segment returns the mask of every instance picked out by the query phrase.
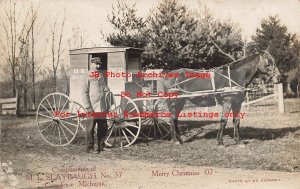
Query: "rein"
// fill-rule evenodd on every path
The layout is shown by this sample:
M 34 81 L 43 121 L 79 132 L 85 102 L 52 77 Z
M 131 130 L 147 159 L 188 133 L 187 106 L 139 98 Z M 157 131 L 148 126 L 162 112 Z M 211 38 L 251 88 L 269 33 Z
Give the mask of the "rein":
M 228 79 L 230 89 L 231 87 L 232 89 L 232 83 L 236 85 L 238 85 L 234 87 L 236 87 L 243 91 L 247 91 L 252 90 L 259 89 L 260 87 L 247 88 L 242 86 L 236 82 L 232 79 L 231 80 L 230 69 L 230 65 L 237 62 L 242 59 L 237 60 L 237 61 L 229 63 L 229 64 L 214 68 L 212 70 L 214 74 L 216 73 L 227 79 Z M 196 79 L 196 77 L 193 77 L 180 82 L 178 82 L 178 78 L 177 77 L 173 86 L 168 90 L 178 90 L 185 93 L 193 94 L 201 92 L 202 91 L 198 91 L 190 92 L 192 91 L 187 91 L 180 87 L 180 84 L 184 83 L 191 80 Z M 266 55 L 270 56 L 273 64 L 272 67 L 272 72 L 268 77 L 266 80 L 264 80 L 262 84 L 264 84 L 268 81 L 274 76 L 275 72 L 275 63 L 274 59 L 270 53 L 266 51 L 264 51 L 264 55 L 262 56 Z M 220 68 L 225 66 L 227 66 L 227 70 L 228 76 L 225 75 L 217 71 Z M 214 75 L 213 76 L 211 79 L 213 89 L 209 91 L 213 92 L 216 92 L 215 84 Z M 261 58 L 260 58 L 258 66 L 260 66 L 262 63 Z M 263 71 L 267 73 L 266 69 L 265 71 L 264 69 Z M 264 68 L 264 66 L 261 67 Z
M 259 85 L 264 85 L 274 76 L 275 72 L 275 59 L 273 57 L 268 51 L 264 50 L 263 52 L 264 52 L 263 56 L 265 55 L 269 55 L 267 56 L 271 57 L 272 63 L 272 73 L 268 76 L 266 80 L 262 80 L 262 83 Z M 253 90 L 260 89 L 260 86 L 255 87 L 251 88 Z M 263 72 L 267 73 L 267 72 L 264 68 L 264 66 L 262 66 L 263 70 Z M 260 65 L 262 61 L 260 61 L 259 64 Z

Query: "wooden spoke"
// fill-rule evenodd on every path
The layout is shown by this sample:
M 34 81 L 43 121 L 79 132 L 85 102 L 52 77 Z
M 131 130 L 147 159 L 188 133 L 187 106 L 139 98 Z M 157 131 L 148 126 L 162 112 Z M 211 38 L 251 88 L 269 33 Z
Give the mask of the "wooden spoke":
M 51 120 L 40 121 L 39 124 L 44 124 L 45 123 L 52 122 L 52 118 Z
M 68 119 L 77 118 L 79 116 L 77 115 L 73 115 L 75 116 L 64 117 L 60 118 L 60 120 L 64 120 Z
M 110 118 L 108 118 L 108 120 L 111 124 L 115 124 L 110 127 L 111 129 L 108 133 L 107 140 L 106 138 L 106 143 L 110 145 L 113 144 L 119 146 L 128 147 L 132 144 L 134 143 L 138 136 L 141 128 L 141 118 L 139 117 L 134 117 L 130 115 L 125 117 L 124 113 L 125 111 L 129 113 L 138 113 L 139 115 L 139 109 L 135 103 L 134 101 L 127 97 L 122 97 L 118 102 L 121 104 L 113 104 L 116 106 L 111 108 L 110 113 L 112 113 L 112 115 L 116 114 L 118 116 L 114 116 Z M 127 129 L 130 128 L 132 129 Z
M 61 115 L 55 117 L 55 111 L 61 112 L 66 111 L 65 108 L 67 105 L 71 108 L 69 104 L 74 102 L 66 95 L 62 93 L 51 93 L 42 99 L 38 107 L 36 115 L 36 120 L 38 128 L 42 138 L 49 144 L 55 146 L 65 146 L 72 142 L 75 137 L 77 132 L 80 125 L 79 118 L 76 111 L 74 114 L 74 104 L 69 117 L 61 117 Z M 41 124 L 49 124 L 42 128 L 41 129 Z M 50 120 L 44 120 L 43 118 L 46 118 Z M 71 125 L 74 129 L 69 128 Z M 64 131 L 67 130 L 67 133 Z M 54 121 L 51 123 L 49 122 Z
M 121 129 L 123 134 L 125 137 L 128 143 L 130 143 L 129 139 L 128 138 L 123 129 Z
M 151 126 L 150 126 L 148 134 L 148 136 L 149 138 L 151 133 L 152 127 Z M 151 121 L 152 123 L 152 120 Z
M 54 116 L 42 103 L 41 105 L 49 114 Z
M 138 126 L 131 124 L 125 122 L 126 125 L 136 128 L 140 128 Z
M 55 141 L 56 134 L 57 124 L 55 124 L 54 131 L 53 135 L 50 136 L 52 136 L 52 140 L 55 145 L 56 143 L 56 139 Z
M 38 114 L 38 115 L 48 118 L 52 120 L 53 118 L 49 116 L 39 113 Z
M 114 132 L 114 136 L 113 145 L 115 145 L 117 136 L 117 128 L 113 128 Z
M 106 137 L 109 138 L 110 138 L 111 135 L 113 130 L 115 130 L 113 128 L 113 124 L 109 130 L 111 130 L 108 132 L 110 132 L 108 136 Z
M 78 125 L 65 121 L 61 119 L 58 121 L 63 122 L 67 124 L 71 125 L 75 127 L 78 127 Z
M 158 117 L 148 118 L 149 120 L 148 122 L 146 121 L 143 123 L 148 126 L 143 129 L 147 129 L 144 133 L 148 134 L 147 137 L 150 138 L 152 137 L 157 138 L 165 138 L 169 133 L 168 129 L 169 125 L 162 119 L 161 119 Z M 147 102 L 147 105 L 151 105 L 146 109 L 152 110 L 154 113 L 169 112 L 169 110 L 167 106 L 167 101 L 164 99 L 159 99 L 153 104 L 151 104 L 151 101 Z
M 60 129 L 59 131 L 60 126 L 58 126 L 58 132 L 59 136 L 60 146 L 62 144 L 61 140 L 61 136 Z
M 43 132 L 53 124 L 55 122 L 53 122 L 47 126 L 42 130 L 40 132 L 42 133 Z
M 167 132 L 171 132 L 164 127 L 166 126 L 161 126 L 161 128 L 162 128 Z M 158 125 L 161 124 L 158 120 Z M 167 124 L 168 124 L 168 123 L 167 122 Z
M 129 113 L 135 110 L 134 106 L 128 113 Z
M 47 98 L 46 99 L 46 100 L 51 109 L 53 116 L 55 115 L 52 107 Z
M 69 140 L 66 135 L 62 127 L 59 128 L 62 130 L 63 134 L 64 135 L 66 140 L 67 140 L 68 143 L 69 141 Z
M 154 135 L 154 138 L 157 138 L 156 131 L 156 127 L 155 120 L 153 120 L 154 126 L 153 124 L 153 128 L 154 132 L 153 131 Z
M 129 129 L 125 127 L 124 129 L 126 129 L 134 138 L 135 136 Z
M 60 107 L 61 103 L 61 99 L 62 95 L 60 94 L 59 93 L 60 98 L 59 99 L 58 111 L 61 111 Z
M 73 135 L 75 135 L 75 133 L 74 133 L 61 122 L 60 122 L 63 127 Z
M 159 132 L 162 137 L 163 135 L 158 124 L 158 122 L 159 121 L 155 120 L 155 125 L 156 125 Z
M 120 141 L 122 141 L 121 128 L 119 127 L 117 127 L 119 138 Z
M 52 126 L 50 132 L 48 134 L 47 133 L 46 140 L 52 132 L 53 128 L 53 127 L 56 125 Z
M 144 119 L 142 122 L 142 124 L 147 125 L 149 124 L 149 122 L 153 119 L 149 118 L 148 119 Z M 147 121 L 147 124 L 146 123 Z
M 126 118 L 125 121 L 139 119 L 136 117 L 132 117 L 134 118 Z
M 65 105 L 66 107 L 67 102 L 69 102 L 69 99 L 67 99 L 61 110 L 64 110 Z
M 51 96 L 53 97 L 54 107 L 55 111 L 57 111 L 56 102 L 54 94 Z

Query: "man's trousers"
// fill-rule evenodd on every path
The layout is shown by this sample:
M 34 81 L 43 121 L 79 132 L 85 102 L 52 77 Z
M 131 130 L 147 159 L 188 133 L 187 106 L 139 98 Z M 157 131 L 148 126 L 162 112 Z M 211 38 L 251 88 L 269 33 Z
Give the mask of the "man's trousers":
M 97 118 L 88 118 L 87 124 L 86 127 L 86 150 L 89 150 L 90 148 L 94 148 L 94 144 L 96 143 L 94 141 L 95 127 L 97 123 L 97 145 L 96 149 L 97 151 L 101 151 L 103 149 L 105 141 L 105 137 L 107 133 L 107 120 L 102 118 L 101 119 Z

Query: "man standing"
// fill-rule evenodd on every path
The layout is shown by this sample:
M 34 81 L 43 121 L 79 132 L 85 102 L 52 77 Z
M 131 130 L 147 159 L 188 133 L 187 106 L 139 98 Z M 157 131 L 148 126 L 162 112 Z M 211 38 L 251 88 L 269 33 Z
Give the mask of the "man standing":
M 109 88 L 106 86 L 104 78 L 100 71 L 102 63 L 100 57 L 95 57 L 91 59 L 90 70 L 86 82 L 84 82 L 82 90 L 83 105 L 87 112 L 106 112 L 107 110 L 105 102 L 105 92 L 109 91 Z M 86 149 L 88 153 L 99 153 L 104 148 L 105 138 L 107 131 L 107 121 L 105 116 L 101 117 L 88 117 L 86 128 Z M 94 149 L 94 131 L 97 122 L 97 144 L 98 144 L 96 149 Z M 96 113 L 92 115 L 97 115 Z

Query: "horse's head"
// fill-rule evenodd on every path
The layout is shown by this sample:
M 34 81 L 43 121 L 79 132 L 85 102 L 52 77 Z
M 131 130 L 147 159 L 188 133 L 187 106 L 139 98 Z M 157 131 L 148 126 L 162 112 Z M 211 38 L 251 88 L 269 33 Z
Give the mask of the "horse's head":
M 263 74 L 267 74 L 268 76 L 267 80 L 265 82 L 271 78 L 272 78 L 273 82 L 275 83 L 279 83 L 281 80 L 281 75 L 277 66 L 274 59 L 269 52 L 265 51 L 264 50 L 264 54 L 260 56 L 260 59 L 258 67 L 258 71 Z

